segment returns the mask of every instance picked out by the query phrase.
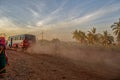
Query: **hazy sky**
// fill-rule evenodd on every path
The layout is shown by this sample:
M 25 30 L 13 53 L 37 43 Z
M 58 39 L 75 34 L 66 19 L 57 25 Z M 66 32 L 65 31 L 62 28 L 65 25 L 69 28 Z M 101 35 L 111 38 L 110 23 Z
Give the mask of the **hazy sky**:
M 72 40 L 72 33 L 75 29 L 79 29 L 85 31 L 90 30 L 93 26 L 97 28 L 98 32 L 100 32 L 104 30 L 106 30 L 110 31 L 110 25 L 116 21 L 118 21 L 118 18 L 120 18 L 120 0 L 0 0 L 0 32 L 7 32 L 8 35 L 11 35 L 23 33 L 31 33 L 35 34 L 41 38 L 41 34 L 40 34 L 43 30 L 44 34 L 44 38 L 47 39 L 58 38 L 62 40 Z

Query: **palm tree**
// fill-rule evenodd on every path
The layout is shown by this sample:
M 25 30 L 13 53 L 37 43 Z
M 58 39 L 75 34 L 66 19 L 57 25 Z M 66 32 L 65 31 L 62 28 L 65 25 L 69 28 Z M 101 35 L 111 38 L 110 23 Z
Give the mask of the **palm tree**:
M 103 36 L 101 38 L 102 41 L 101 41 L 104 46 L 108 46 L 112 44 L 114 41 L 114 37 L 109 34 L 108 33 L 107 31 L 103 31 Z
M 73 32 L 73 38 L 80 42 L 82 45 L 84 43 L 86 38 L 85 33 L 86 32 L 83 32 L 79 30 L 80 31 L 76 30 Z
M 87 31 L 93 34 L 97 33 L 96 32 L 96 28 L 92 27 L 94 28 L 90 30 L 92 31 Z
M 97 39 L 96 28 L 92 27 L 94 28 L 90 30 L 92 31 L 88 31 L 87 37 L 88 43 L 93 45 L 94 44 L 96 43 L 98 38 Z
M 119 21 L 114 23 L 111 27 L 114 32 L 112 32 L 116 35 L 118 43 L 120 44 L 120 18 Z
M 102 44 L 102 40 L 103 34 L 99 33 L 96 34 L 97 39 L 96 40 L 97 45 L 101 45 Z
M 78 30 L 76 30 L 72 33 L 73 35 L 73 39 L 77 40 L 78 41 L 79 41 Z

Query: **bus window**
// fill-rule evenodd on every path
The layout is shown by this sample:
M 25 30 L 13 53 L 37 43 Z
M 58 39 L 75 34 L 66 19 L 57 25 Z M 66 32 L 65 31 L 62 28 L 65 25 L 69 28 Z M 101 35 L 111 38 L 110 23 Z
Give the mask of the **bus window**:
M 24 40 L 26 38 L 23 36 L 21 36 L 22 40 Z
M 17 41 L 17 36 L 16 39 Z
M 23 36 L 20 36 L 20 40 L 23 40 Z
M 18 35 L 17 40 L 20 40 L 20 36 L 19 37 Z
M 14 37 L 14 40 L 16 40 L 16 37 Z
M 16 37 L 16 40 L 18 40 L 18 37 Z

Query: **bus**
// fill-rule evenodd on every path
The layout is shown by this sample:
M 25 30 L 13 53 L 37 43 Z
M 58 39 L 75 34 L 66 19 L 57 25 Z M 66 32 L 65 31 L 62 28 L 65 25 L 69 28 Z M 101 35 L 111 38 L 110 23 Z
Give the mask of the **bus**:
M 31 34 L 20 34 L 22 35 L 17 35 L 8 37 L 7 46 L 7 47 L 12 48 L 21 48 L 26 49 L 34 44 L 35 44 L 36 40 L 36 36 Z

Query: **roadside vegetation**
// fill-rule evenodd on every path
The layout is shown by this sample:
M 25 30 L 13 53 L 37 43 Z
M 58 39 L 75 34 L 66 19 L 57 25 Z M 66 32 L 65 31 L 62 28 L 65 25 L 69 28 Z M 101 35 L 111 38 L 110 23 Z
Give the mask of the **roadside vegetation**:
M 78 42 L 83 46 L 83 45 L 88 46 L 96 46 L 111 47 L 119 47 L 120 45 L 120 18 L 119 21 L 112 24 L 111 26 L 112 32 L 113 30 L 113 35 L 107 32 L 109 31 L 106 30 L 102 32 L 104 33 L 98 33 L 95 27 L 93 27 L 90 31 L 86 32 L 85 32 L 81 30 L 76 30 L 72 33 L 73 35 L 73 39 L 74 39 Z

